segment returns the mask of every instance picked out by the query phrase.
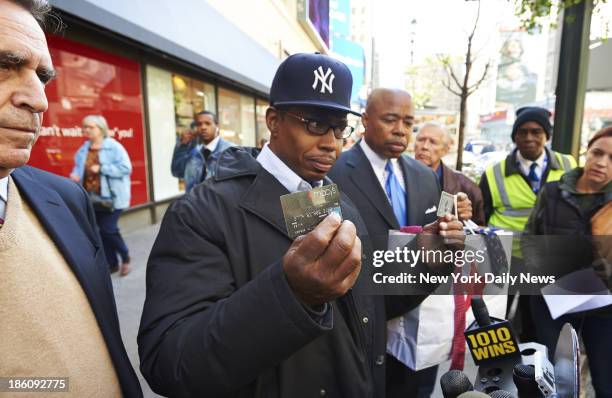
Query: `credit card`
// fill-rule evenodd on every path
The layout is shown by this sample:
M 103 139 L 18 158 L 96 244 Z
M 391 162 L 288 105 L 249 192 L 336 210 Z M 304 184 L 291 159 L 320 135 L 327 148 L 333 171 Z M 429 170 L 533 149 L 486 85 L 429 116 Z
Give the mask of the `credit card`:
M 455 202 L 455 195 L 450 194 L 444 191 L 442 191 L 437 211 L 437 216 L 442 217 L 448 214 L 453 214 L 453 209 Z
M 288 234 L 290 238 L 294 239 L 313 230 L 326 216 L 332 212 L 336 213 L 342 218 L 340 203 L 340 192 L 336 183 L 315 188 L 309 191 L 298 192 L 281 196 L 280 198 Z

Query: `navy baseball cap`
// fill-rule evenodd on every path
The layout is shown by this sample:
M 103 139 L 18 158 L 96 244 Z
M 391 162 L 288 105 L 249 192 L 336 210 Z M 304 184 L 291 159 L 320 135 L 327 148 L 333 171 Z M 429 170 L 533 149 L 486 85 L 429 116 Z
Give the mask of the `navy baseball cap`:
M 288 57 L 279 66 L 274 77 L 270 91 L 270 105 L 277 107 L 290 106 L 307 106 L 344 111 L 361 117 L 359 112 L 353 111 L 350 107 L 350 103 L 352 87 L 352 74 L 345 64 L 329 56 L 317 53 L 298 53 Z

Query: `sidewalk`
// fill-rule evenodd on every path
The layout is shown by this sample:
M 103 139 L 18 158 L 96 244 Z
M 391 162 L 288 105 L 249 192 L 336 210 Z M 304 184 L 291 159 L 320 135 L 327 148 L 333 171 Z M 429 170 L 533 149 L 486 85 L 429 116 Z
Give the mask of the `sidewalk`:
M 117 272 L 111 276 L 117 305 L 122 337 L 130 360 L 138 375 L 145 398 L 160 396 L 152 392 L 139 370 L 139 359 L 136 339 L 145 297 L 145 285 L 146 263 L 151 249 L 159 229 L 159 223 L 124 235 L 125 240 L 130 250 L 132 272 L 124 277 L 119 277 Z

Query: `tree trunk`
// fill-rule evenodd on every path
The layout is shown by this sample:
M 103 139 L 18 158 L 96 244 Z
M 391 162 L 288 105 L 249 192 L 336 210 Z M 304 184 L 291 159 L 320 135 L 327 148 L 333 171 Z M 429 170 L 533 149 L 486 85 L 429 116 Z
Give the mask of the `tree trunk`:
M 462 157 L 464 145 L 464 135 L 465 133 L 467 101 L 468 95 L 466 90 L 462 90 L 460 100 L 459 126 L 458 133 L 458 146 L 457 151 L 456 170 L 461 172 L 462 168 Z

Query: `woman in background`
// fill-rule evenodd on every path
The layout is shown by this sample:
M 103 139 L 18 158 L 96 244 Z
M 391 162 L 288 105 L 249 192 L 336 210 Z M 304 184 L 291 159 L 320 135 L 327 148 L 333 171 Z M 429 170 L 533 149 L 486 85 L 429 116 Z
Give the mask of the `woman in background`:
M 120 270 L 120 275 L 125 277 L 130 271 L 130 258 L 128 249 L 120 233 L 118 226 L 119 217 L 123 210 L 129 207 L 130 199 L 130 175 L 132 171 L 132 166 L 127 151 L 119 142 L 108 136 L 108 125 L 106 119 L 100 115 L 89 115 L 84 118 L 82 130 L 88 139 L 75 154 L 75 166 L 70 177 L 74 181 L 83 185 L 93 202 L 97 223 L 99 227 L 104 249 L 111 273 Z M 122 259 L 119 267 L 118 257 Z
M 589 141 L 584 168 L 579 167 L 564 174 L 559 181 L 546 184 L 541 191 L 534 209 L 526 226 L 525 235 L 549 235 L 552 243 L 551 247 L 553 252 L 546 252 L 541 262 L 548 266 L 553 266 L 564 275 L 590 266 L 608 289 L 611 288 L 610 266 L 612 259 L 610 240 L 612 231 L 612 126 L 600 130 Z M 612 380 L 609 369 L 609 363 L 612 353 L 612 305 L 585 311 L 562 315 L 554 320 L 542 296 L 531 296 L 531 302 L 533 319 L 539 343 L 545 344 L 548 348 L 550 358 L 554 355 L 556 343 L 563 324 L 568 321 L 583 338 L 594 388 L 598 398 L 612 398 Z

